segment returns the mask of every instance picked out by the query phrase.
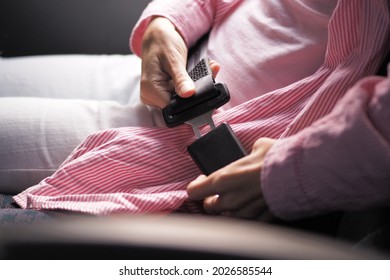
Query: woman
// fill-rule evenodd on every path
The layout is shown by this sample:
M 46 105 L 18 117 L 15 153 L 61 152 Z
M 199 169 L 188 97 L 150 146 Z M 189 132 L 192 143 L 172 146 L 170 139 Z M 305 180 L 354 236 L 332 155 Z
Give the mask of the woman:
M 336 2 L 306 1 L 168 1 L 163 3 L 156 1 L 147 8 L 132 34 L 131 45 L 134 52 L 142 57 L 141 100 L 148 105 L 161 108 L 168 102 L 170 93 L 174 89 L 184 98 L 192 95 L 195 89 L 185 72 L 187 49 L 206 32 L 210 32 L 208 47 L 209 56 L 217 61 L 212 66 L 218 74 L 218 78 L 228 84 L 233 99 L 213 117 L 216 122 L 228 121 L 249 151 L 256 142 L 252 154 L 244 159 L 243 174 L 250 173 L 255 184 L 243 184 L 248 188 L 239 192 L 246 194 L 236 199 L 237 185 L 230 194 L 206 191 L 198 195 L 193 189 L 200 189 L 200 179 L 189 185 L 189 194 L 195 198 L 205 198 L 205 207 L 228 215 L 246 218 L 254 218 L 266 211 L 272 199 L 265 200 L 260 185 L 260 165 L 251 165 L 254 153 L 256 160 L 262 159 L 273 145 L 273 141 L 255 141 L 261 137 L 282 138 L 295 134 L 330 112 L 336 103 L 353 84 L 361 78 L 375 72 L 379 65 L 388 37 L 388 13 L 386 1 L 340 1 Z M 14 198 L 21 206 L 39 209 L 65 209 L 100 214 L 120 212 L 139 213 L 176 210 L 187 198 L 186 185 L 200 173 L 183 149 L 193 141 L 190 128 L 182 126 L 174 129 L 160 128 L 130 127 L 99 132 L 90 136 L 72 153 L 55 174 Z M 163 126 L 158 109 L 151 109 L 150 118 L 152 125 Z

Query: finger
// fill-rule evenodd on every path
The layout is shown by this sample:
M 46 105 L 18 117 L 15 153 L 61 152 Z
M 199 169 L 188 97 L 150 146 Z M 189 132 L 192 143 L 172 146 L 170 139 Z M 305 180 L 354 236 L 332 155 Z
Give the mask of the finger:
M 192 96 L 195 92 L 195 87 L 194 83 L 188 74 L 189 73 L 185 70 L 185 67 L 179 64 L 177 66 L 177 71 L 176 69 L 175 71 L 176 67 L 171 71 L 175 72 L 172 74 L 172 78 L 174 82 L 176 90 L 176 91 L 181 97 L 186 98 Z M 211 60 L 209 61 L 210 65 L 210 70 L 211 68 L 213 78 L 215 79 L 218 74 L 220 70 L 220 66 L 215 60 Z
M 162 108 L 166 106 L 169 103 L 171 94 L 167 89 L 172 88 L 168 82 L 164 81 L 154 81 L 146 80 L 141 80 L 140 89 L 141 95 L 140 93 L 141 102 L 144 104 L 155 107 Z
M 177 74 L 178 78 L 173 80 L 176 81 L 176 87 L 175 85 L 176 91 L 181 97 L 186 98 L 192 96 L 195 92 L 195 86 L 192 80 L 189 76 L 187 72 L 185 73 Z M 210 68 L 212 72 L 212 75 L 214 79 L 216 78 L 220 70 L 220 65 L 214 60 L 210 60 Z M 181 78 L 178 76 L 182 75 L 183 77 Z M 180 80 L 184 80 L 181 83 Z
M 214 60 L 210 60 L 209 62 L 212 73 L 212 75 L 214 79 L 216 78 L 218 74 L 220 69 L 220 65 Z
M 173 81 L 175 88 L 176 92 L 179 96 L 183 98 L 187 98 L 191 96 L 195 93 L 195 85 L 186 70 L 185 63 L 185 61 L 181 62 L 181 61 L 177 59 L 169 64 L 169 74 L 171 77 Z
M 235 192 L 219 193 L 218 196 L 218 200 L 212 202 L 214 203 L 213 207 L 219 213 L 227 213 L 227 216 L 250 219 L 248 218 L 254 218 L 258 216 L 261 210 L 267 207 L 261 195 L 248 195 L 247 191 L 243 191 L 239 193 Z
M 168 104 L 169 104 L 169 99 L 168 95 L 164 94 L 160 95 L 154 95 L 157 97 L 153 99 L 143 95 L 141 95 L 141 103 L 149 106 L 158 108 L 162 109 L 163 108 Z M 167 98 L 164 98 L 165 97 Z
M 187 193 L 189 198 L 195 200 L 200 200 L 212 195 L 214 195 L 217 193 L 213 193 L 212 181 L 206 176 L 204 175 L 200 175 L 193 181 L 187 186 Z
M 254 219 L 260 216 L 262 212 L 266 211 L 268 209 L 266 204 L 264 200 L 262 199 L 257 199 L 249 202 L 244 206 L 236 210 L 233 210 L 223 211 L 225 216 L 233 217 L 243 219 Z
M 184 81 L 180 82 L 176 82 L 176 87 L 175 85 L 176 91 L 180 97 L 185 98 L 191 97 L 195 92 L 195 87 L 193 81 L 191 79 Z
M 213 195 L 215 196 L 210 196 L 204 199 L 203 204 L 204 210 L 205 208 L 206 213 L 213 215 L 221 214 L 221 209 L 217 207 L 219 207 L 218 199 L 219 201 L 219 195 Z
M 175 90 L 170 82 L 171 79 L 169 75 L 163 71 L 162 71 L 160 63 L 158 59 L 154 58 L 153 60 L 142 59 L 142 68 L 140 86 L 140 94 L 141 102 L 148 105 L 160 108 L 165 107 L 169 103 L 171 94 Z
M 208 176 L 202 175 L 188 185 L 187 189 L 187 193 L 190 198 L 196 200 L 203 199 L 207 197 L 212 195 L 224 193 L 229 192 L 236 186 L 241 183 L 240 178 L 235 176 L 231 169 L 233 165 L 233 167 L 238 163 L 236 162 L 222 168 L 216 171 Z

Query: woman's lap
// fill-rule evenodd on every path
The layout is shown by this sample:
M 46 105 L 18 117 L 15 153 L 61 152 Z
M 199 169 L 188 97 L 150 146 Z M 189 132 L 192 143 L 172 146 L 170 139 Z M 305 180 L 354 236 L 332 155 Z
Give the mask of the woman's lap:
M 69 56 L 49 56 L 7 59 L 0 59 L 0 131 L 0 193 L 8 193 L 15 194 L 37 183 L 42 179 L 52 174 L 73 150 L 86 136 L 99 130 L 124 126 L 155 126 L 159 121 L 159 114 L 139 103 L 139 76 L 140 68 L 139 59 L 133 56 Z

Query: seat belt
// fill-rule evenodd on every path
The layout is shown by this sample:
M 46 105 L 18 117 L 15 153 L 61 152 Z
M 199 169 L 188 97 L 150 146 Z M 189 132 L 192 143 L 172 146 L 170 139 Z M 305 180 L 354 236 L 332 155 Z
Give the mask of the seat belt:
M 165 122 L 168 127 L 174 127 L 185 123 L 191 125 L 197 140 L 187 147 L 188 152 L 201 171 L 204 175 L 208 175 L 221 168 L 241 158 L 247 154 L 239 140 L 231 128 L 227 123 L 223 123 L 218 126 L 215 125 L 212 117 L 214 110 L 227 103 L 230 99 L 230 95 L 227 86 L 223 83 L 216 83 L 213 77 L 206 51 L 207 36 L 198 41 L 197 45 L 190 50 L 187 66 L 187 70 L 189 75 L 194 82 L 196 90 L 195 94 L 188 98 L 181 98 L 177 93 L 173 93 L 169 104 L 161 110 Z M 202 135 L 199 128 L 205 125 L 209 125 L 211 129 L 208 133 Z

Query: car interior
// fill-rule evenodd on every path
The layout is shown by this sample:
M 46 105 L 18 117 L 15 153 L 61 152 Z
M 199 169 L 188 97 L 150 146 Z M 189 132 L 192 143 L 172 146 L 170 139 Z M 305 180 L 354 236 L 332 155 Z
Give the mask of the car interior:
M 28 209 L 20 209 L 12 200 L 12 194 L 0 194 L 0 259 L 7 259 L 375 259 L 388 259 L 390 255 L 390 213 L 388 208 L 373 209 L 351 212 L 339 212 L 292 222 L 278 221 L 267 223 L 215 216 L 182 214 L 177 213 L 149 215 L 118 215 L 107 217 L 99 217 L 61 211 L 39 211 Z M 151 0 L 128 1 L 124 0 L 63 0 L 14 0 L 0 2 L 0 50 L 2 58 L 70 54 L 97 55 L 131 55 L 128 41 L 132 29 L 143 10 Z M 389 55 L 378 73 L 385 76 Z

